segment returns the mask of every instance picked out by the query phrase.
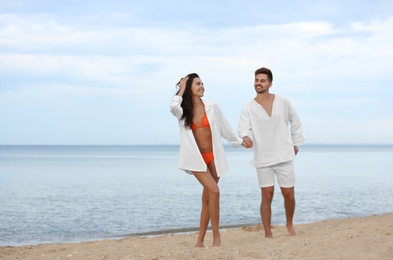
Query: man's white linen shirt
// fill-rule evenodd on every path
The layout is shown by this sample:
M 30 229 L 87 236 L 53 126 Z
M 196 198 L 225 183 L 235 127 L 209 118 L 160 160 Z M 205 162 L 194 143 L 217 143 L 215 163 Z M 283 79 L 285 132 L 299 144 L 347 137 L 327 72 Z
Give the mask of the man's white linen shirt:
M 306 138 L 299 118 L 295 110 L 287 99 L 276 94 L 273 102 L 272 113 L 270 117 L 265 109 L 258 103 L 254 99 L 243 107 L 238 124 L 238 133 L 241 138 L 245 136 L 252 137 L 254 154 L 251 164 L 256 168 L 274 165 L 282 162 L 291 161 L 295 157 L 294 146 L 300 146 Z
M 214 160 L 218 176 L 220 177 L 228 171 L 228 166 L 224 151 L 221 137 L 227 140 L 233 147 L 237 147 L 241 145 L 243 141 L 240 137 L 237 136 L 223 114 L 218 105 L 211 102 L 204 102 L 206 114 L 211 128 L 212 136 Z M 181 105 L 183 98 L 180 96 L 175 95 L 172 99 L 170 106 L 170 111 L 178 120 L 180 132 L 180 150 L 178 168 L 192 175 L 192 171 L 207 171 L 207 166 L 203 159 L 196 142 L 192 130 L 184 126 L 184 119 L 181 119 L 183 112 Z

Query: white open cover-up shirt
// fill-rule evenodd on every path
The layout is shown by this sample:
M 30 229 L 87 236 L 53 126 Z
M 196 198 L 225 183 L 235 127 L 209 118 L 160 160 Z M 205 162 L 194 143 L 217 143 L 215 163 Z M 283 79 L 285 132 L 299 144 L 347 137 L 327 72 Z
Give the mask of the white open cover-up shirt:
M 228 141 L 233 147 L 238 147 L 244 141 L 236 135 L 220 109 L 215 103 L 208 102 L 204 102 L 206 114 L 209 122 L 212 134 L 213 149 L 215 166 L 216 166 L 217 174 L 220 177 L 228 171 L 228 166 L 224 151 L 221 137 Z M 170 111 L 178 120 L 180 131 L 180 150 L 178 168 L 190 174 L 194 171 L 199 172 L 203 172 L 207 171 L 207 166 L 202 157 L 195 140 L 192 130 L 188 128 L 184 127 L 184 120 L 180 120 L 183 113 L 181 105 L 183 98 L 180 96 L 174 95 L 170 104 Z
M 241 138 L 245 136 L 252 137 L 254 154 L 251 164 L 256 168 L 274 165 L 282 162 L 291 161 L 295 157 L 294 146 L 300 146 L 306 138 L 299 118 L 295 110 L 287 99 L 275 94 L 271 116 L 269 116 L 263 107 L 258 103 L 254 99 L 243 107 L 238 124 L 238 133 Z

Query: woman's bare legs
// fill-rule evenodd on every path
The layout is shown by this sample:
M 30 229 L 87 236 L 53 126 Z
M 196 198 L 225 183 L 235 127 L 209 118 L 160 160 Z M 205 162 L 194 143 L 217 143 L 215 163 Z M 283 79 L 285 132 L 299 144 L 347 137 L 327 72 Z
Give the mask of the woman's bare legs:
M 220 211 L 219 206 L 219 188 L 217 184 L 219 180 L 216 173 L 214 161 L 209 165 L 207 172 L 194 172 L 194 175 L 203 186 L 202 201 L 202 207 L 200 221 L 200 229 L 198 237 L 196 247 L 203 247 L 204 238 L 208 227 L 209 221 L 211 219 L 212 228 L 213 236 L 213 246 L 220 246 L 221 243 L 219 229 L 219 215 Z
M 200 218 L 200 226 L 199 233 L 196 245 L 196 247 L 203 247 L 204 238 L 207 231 L 208 225 L 210 220 L 209 209 L 209 194 L 206 188 L 203 188 L 202 197 L 202 206 Z

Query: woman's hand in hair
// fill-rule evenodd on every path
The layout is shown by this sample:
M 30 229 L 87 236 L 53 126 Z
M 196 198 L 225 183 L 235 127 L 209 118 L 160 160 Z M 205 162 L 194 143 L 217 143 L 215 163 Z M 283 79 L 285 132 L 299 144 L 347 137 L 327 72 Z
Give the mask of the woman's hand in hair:
M 177 95 L 182 96 L 186 88 L 186 84 L 188 79 L 188 76 L 187 76 L 185 77 L 184 77 L 180 80 L 179 85 L 179 91 Z

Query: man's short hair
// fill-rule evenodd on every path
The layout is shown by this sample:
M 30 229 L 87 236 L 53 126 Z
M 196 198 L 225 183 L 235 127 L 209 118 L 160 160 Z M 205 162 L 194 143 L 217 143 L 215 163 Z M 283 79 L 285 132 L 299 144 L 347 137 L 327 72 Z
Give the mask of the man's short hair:
M 258 74 L 266 74 L 268 77 L 269 82 L 272 82 L 273 80 L 273 76 L 271 70 L 267 68 L 263 67 L 258 69 L 255 71 L 255 77 Z

